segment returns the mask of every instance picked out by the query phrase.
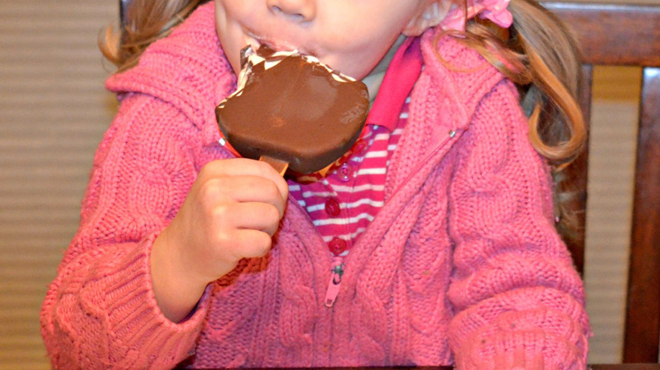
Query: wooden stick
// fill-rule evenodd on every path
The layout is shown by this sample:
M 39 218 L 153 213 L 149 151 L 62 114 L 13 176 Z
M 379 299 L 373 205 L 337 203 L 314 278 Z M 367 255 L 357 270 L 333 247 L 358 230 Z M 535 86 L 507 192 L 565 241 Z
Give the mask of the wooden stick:
M 263 161 L 269 164 L 282 176 L 284 176 L 285 173 L 288 167 L 289 163 L 275 158 L 263 155 L 258 160 Z

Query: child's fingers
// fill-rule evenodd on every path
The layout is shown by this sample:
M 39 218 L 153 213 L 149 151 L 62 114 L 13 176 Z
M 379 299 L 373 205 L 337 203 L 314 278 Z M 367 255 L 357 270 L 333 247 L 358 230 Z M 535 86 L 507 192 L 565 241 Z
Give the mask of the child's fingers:
M 237 259 L 246 258 L 257 258 L 265 256 L 270 251 L 272 244 L 272 240 L 270 235 L 262 231 L 251 229 L 241 229 L 236 231 L 234 238 L 235 243 L 234 245 L 233 252 Z
M 216 190 L 230 195 L 233 200 L 239 203 L 244 203 L 257 202 L 270 204 L 277 208 L 279 212 L 279 217 L 283 216 L 286 202 L 286 198 L 283 198 L 280 189 L 274 182 L 269 179 L 257 176 L 249 176 L 244 176 L 228 178 L 226 177 L 218 179 L 216 184 L 211 186 L 217 186 Z
M 261 177 L 270 180 L 277 186 L 282 198 L 286 200 L 288 196 L 288 185 L 281 175 L 265 162 L 242 158 L 235 158 L 237 159 L 218 160 L 210 162 L 203 168 L 200 175 L 209 179 L 214 178 L 221 178 L 227 176 L 237 177 L 246 176 L 252 176 Z
M 275 207 L 279 213 L 280 218 L 283 216 L 286 203 L 286 199 L 282 197 L 279 188 L 270 180 L 262 177 L 254 176 L 249 176 L 231 177 L 225 176 L 218 178 L 213 178 L 208 180 L 202 184 L 197 192 L 199 194 L 193 198 L 198 207 L 208 210 L 207 216 L 211 216 L 217 220 L 229 219 L 233 219 L 233 214 L 238 211 L 234 208 L 242 203 L 252 203 L 252 202 L 269 204 Z
M 266 233 L 270 236 L 274 235 L 277 230 L 281 216 L 280 210 L 271 204 L 258 202 L 239 203 L 232 207 L 232 217 L 230 221 L 234 229 L 249 229 L 261 231 Z

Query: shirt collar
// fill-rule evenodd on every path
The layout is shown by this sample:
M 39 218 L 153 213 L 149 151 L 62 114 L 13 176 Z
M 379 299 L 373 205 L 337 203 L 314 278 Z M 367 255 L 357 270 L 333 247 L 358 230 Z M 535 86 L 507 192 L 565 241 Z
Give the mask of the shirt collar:
M 396 127 L 399 119 L 399 114 L 416 81 L 421 73 L 423 63 L 419 37 L 408 37 L 398 49 L 391 62 L 388 67 L 377 95 L 366 121 L 367 125 L 377 125 L 382 126 L 393 132 Z

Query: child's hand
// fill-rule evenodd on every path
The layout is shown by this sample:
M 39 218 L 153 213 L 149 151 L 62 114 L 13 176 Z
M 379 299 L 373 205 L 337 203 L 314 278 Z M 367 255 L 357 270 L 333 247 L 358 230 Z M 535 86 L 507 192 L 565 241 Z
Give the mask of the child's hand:
M 177 258 L 186 272 L 194 275 L 204 285 L 221 277 L 232 270 L 240 259 L 264 256 L 270 249 L 273 235 L 276 231 L 283 213 L 288 195 L 288 184 L 269 164 L 247 159 L 212 161 L 202 169 L 180 210 L 170 226 L 166 230 L 169 247 L 175 251 L 171 258 Z
M 166 316 L 175 322 L 183 318 L 194 306 L 207 284 L 220 278 L 232 270 L 242 258 L 261 257 L 268 253 L 272 244 L 272 238 L 283 215 L 288 195 L 288 184 L 269 164 L 247 159 L 232 159 L 209 162 L 200 172 L 181 208 L 171 223 L 155 241 L 151 255 L 152 280 L 157 301 Z M 173 314 L 167 313 L 169 307 L 175 308 Z

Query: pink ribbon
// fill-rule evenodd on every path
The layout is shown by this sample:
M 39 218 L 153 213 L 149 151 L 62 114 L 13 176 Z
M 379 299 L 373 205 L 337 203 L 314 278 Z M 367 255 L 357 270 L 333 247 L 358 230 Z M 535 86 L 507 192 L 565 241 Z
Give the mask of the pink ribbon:
M 439 25 L 445 30 L 451 30 L 464 31 L 466 20 L 478 16 L 483 19 L 488 19 L 501 27 L 506 28 L 510 27 L 513 21 L 512 15 L 507 8 L 510 0 L 467 0 L 467 16 L 465 13 L 465 7 L 458 5 L 454 6 L 448 13 L 444 20 Z

